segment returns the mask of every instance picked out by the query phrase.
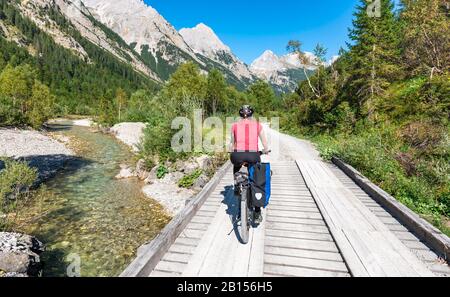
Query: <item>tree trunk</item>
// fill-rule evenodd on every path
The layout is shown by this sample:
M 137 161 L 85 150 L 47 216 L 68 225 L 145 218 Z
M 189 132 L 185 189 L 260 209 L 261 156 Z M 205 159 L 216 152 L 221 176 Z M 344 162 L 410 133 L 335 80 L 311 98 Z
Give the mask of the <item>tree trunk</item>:
M 314 94 L 317 98 L 321 98 L 320 97 L 317 93 L 316 89 L 312 86 L 312 84 L 308 75 L 305 68 L 303 68 L 304 73 L 307 79 L 309 86 Z

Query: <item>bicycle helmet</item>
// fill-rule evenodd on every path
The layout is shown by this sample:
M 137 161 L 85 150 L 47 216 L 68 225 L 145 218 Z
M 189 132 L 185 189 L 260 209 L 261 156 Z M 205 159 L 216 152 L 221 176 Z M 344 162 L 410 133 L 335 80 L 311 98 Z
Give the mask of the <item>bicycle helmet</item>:
M 242 106 L 239 112 L 240 116 L 243 118 L 248 118 L 252 117 L 254 113 L 254 108 L 249 105 L 246 105 Z

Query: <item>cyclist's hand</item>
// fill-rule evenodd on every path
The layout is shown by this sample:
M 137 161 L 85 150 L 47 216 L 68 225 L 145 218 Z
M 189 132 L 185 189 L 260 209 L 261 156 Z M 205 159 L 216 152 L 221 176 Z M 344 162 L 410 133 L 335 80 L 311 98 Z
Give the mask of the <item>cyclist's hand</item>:
M 268 149 L 264 149 L 263 152 L 264 155 L 267 155 L 272 151 Z

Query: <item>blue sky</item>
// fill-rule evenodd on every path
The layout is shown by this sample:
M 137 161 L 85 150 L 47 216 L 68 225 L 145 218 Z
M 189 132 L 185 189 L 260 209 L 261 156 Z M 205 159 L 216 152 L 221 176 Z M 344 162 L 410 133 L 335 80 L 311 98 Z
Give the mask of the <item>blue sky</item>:
M 328 47 L 328 57 L 335 56 L 348 39 L 348 29 L 351 25 L 353 11 L 359 0 L 271 0 L 228 0 L 224 1 L 204 0 L 143 0 L 157 10 L 177 29 L 185 27 L 192 27 L 202 22 L 210 26 L 224 43 L 230 46 L 235 54 L 245 62 L 249 64 L 256 58 L 261 55 L 264 50 L 269 49 L 280 55 L 286 53 L 285 49 L 288 41 L 294 39 L 302 41 L 304 45 L 302 50 L 311 51 L 318 42 Z

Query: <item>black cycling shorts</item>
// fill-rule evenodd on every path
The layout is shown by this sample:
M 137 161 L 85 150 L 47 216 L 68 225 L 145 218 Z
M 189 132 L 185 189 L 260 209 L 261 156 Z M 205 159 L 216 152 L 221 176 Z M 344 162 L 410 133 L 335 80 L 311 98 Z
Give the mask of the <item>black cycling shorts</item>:
M 242 167 L 243 163 L 253 163 L 251 164 L 260 163 L 261 161 L 261 156 L 259 152 L 233 152 L 230 159 L 234 166 L 234 173 L 238 172 Z

